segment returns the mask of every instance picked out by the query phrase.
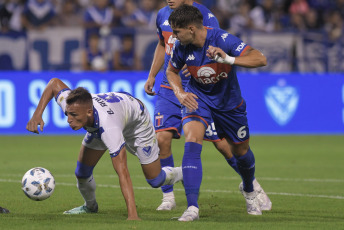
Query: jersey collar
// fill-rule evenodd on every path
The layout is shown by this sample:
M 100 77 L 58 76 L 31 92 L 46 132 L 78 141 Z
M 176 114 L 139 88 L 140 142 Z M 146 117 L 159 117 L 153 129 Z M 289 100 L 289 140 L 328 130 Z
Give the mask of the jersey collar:
M 98 112 L 94 106 L 93 107 L 93 112 L 94 122 L 92 127 L 88 127 L 86 126 L 83 128 L 89 132 L 94 132 L 98 130 L 99 128 L 99 117 Z

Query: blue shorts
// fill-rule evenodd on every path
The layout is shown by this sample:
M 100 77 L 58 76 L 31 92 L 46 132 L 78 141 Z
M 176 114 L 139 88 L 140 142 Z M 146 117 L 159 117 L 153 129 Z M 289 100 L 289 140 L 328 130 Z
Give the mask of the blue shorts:
M 200 99 L 196 99 L 198 103 L 198 109 L 195 111 L 190 111 L 185 107 L 183 105 L 182 112 L 182 121 L 183 125 L 190 121 L 195 120 L 202 122 L 205 126 L 207 128 L 206 133 L 209 131 L 209 125 L 213 126 L 217 131 L 216 135 L 221 138 L 226 137 L 233 141 L 234 143 L 239 144 L 248 140 L 249 138 L 249 131 L 247 117 L 246 106 L 246 102 L 243 100 L 241 104 L 236 108 L 232 110 L 228 111 L 224 111 L 212 110 Z M 213 119 L 215 125 L 207 123 L 210 117 Z
M 181 134 L 182 129 L 181 120 L 182 119 L 181 114 L 181 106 L 178 100 L 171 89 L 160 87 L 155 105 L 154 118 L 154 125 L 156 132 L 167 131 L 173 131 L 173 138 L 179 139 Z
M 182 108 L 178 100 L 171 89 L 161 87 L 157 95 L 157 100 L 155 105 L 154 120 L 154 125 L 156 132 L 167 131 L 173 131 L 173 138 L 179 139 L 181 134 L 182 128 Z M 208 141 L 217 142 L 221 140 L 217 134 L 214 124 L 213 120 L 210 115 L 204 118 L 207 129 L 204 138 L 204 140 Z

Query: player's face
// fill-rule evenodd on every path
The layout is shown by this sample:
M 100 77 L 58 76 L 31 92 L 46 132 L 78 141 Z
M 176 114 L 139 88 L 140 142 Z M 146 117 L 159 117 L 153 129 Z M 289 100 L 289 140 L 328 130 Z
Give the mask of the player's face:
M 190 29 L 188 28 L 178 28 L 171 26 L 173 33 L 173 37 L 177 38 L 180 42 L 182 45 L 186 45 L 192 43 L 193 37 Z
M 91 109 L 89 105 L 86 104 L 74 103 L 66 106 L 66 111 L 65 111 L 68 118 L 67 120 L 70 126 L 73 130 L 78 130 L 85 126 L 92 126 L 93 124 L 93 109 Z
M 166 1 L 168 5 L 171 9 L 175 9 L 184 4 L 185 4 L 186 0 L 168 0 Z

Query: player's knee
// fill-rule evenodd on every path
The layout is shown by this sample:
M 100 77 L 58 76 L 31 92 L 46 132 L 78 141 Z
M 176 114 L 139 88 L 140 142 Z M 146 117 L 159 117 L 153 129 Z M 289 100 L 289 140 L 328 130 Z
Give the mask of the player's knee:
M 160 187 L 164 184 L 166 178 L 166 174 L 162 169 L 160 173 L 156 178 L 152 179 L 146 179 L 148 183 L 151 187 L 155 188 L 159 188 Z
M 75 170 L 75 174 L 77 178 L 87 178 L 91 176 L 93 172 L 94 166 L 88 166 L 78 161 L 77 162 L 77 166 Z
M 158 132 L 157 135 L 158 144 L 160 149 L 163 148 L 169 148 L 170 150 L 171 146 L 171 145 L 173 137 L 173 133 L 168 131 L 161 131 L 163 132 Z

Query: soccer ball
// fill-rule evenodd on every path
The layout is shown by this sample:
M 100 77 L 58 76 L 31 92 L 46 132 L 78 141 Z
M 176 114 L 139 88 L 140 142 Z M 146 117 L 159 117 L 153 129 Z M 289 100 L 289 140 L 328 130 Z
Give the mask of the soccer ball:
M 41 201 L 46 199 L 50 197 L 52 194 L 54 190 L 55 186 L 55 181 L 53 176 L 47 169 L 40 167 L 36 167 L 31 169 L 26 172 L 22 179 L 22 189 L 27 197 L 33 200 L 37 201 Z

